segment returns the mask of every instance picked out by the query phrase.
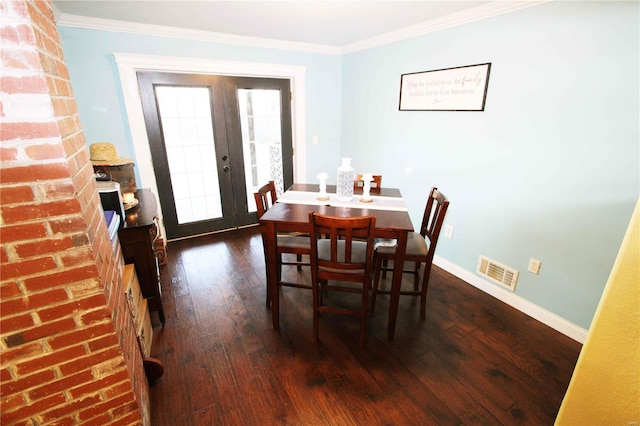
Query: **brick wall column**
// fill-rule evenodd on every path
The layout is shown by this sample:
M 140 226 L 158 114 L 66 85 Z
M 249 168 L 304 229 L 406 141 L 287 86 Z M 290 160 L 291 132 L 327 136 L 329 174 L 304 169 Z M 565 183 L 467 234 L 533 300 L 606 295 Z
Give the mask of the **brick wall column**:
M 0 152 L 0 424 L 71 424 L 92 423 L 149 424 L 149 393 L 134 329 L 122 290 L 122 257 L 118 242 L 113 245 L 109 238 L 71 86 L 49 0 L 1 0 Z

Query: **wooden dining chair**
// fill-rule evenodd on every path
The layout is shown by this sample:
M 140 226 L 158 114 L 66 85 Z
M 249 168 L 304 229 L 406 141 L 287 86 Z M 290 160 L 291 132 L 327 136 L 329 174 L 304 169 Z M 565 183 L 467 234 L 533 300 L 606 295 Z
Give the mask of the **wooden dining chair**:
M 310 262 L 303 261 L 302 255 L 310 255 L 310 239 L 308 234 L 300 233 L 279 233 L 276 237 L 277 252 L 278 286 L 284 286 L 311 289 L 311 285 L 303 283 L 282 281 L 282 265 L 289 265 L 295 266 L 299 272 L 303 266 L 309 266 Z M 277 200 L 277 195 L 274 181 L 270 181 L 261 187 L 254 194 L 257 210 L 258 220 Z M 288 261 L 282 255 L 291 254 L 296 256 L 296 261 Z M 271 304 L 269 289 L 266 290 L 266 304 L 269 308 Z
M 375 216 L 345 218 L 321 215 L 314 212 L 309 212 L 311 243 L 311 269 L 313 300 L 313 334 L 315 342 L 319 341 L 319 313 L 332 313 L 356 316 L 360 317 L 360 340 L 361 344 L 365 342 L 371 280 L 373 246 L 374 242 L 373 233 L 375 226 Z M 354 310 L 341 307 L 324 305 L 323 293 L 332 291 L 361 294 L 360 309 Z
M 426 316 L 426 298 L 431 268 L 434 255 L 439 236 L 449 204 L 445 195 L 433 187 L 430 192 L 419 232 L 409 233 L 406 247 L 405 262 L 414 262 L 414 269 L 405 269 L 403 273 L 414 274 L 413 291 L 401 291 L 400 295 L 420 295 L 421 299 L 420 308 L 420 317 L 423 321 Z M 374 250 L 374 278 L 371 302 L 371 313 L 374 308 L 377 294 L 389 294 L 390 290 L 380 290 L 379 285 L 381 272 L 391 271 L 394 269 L 388 266 L 388 262 L 396 258 L 396 248 L 392 246 L 381 245 Z M 424 262 L 425 267 L 422 279 L 422 286 L 419 282 L 419 269 Z
M 382 175 L 373 175 L 373 180 L 370 185 L 370 192 L 380 192 L 381 186 Z M 364 183 L 362 180 L 362 174 L 356 174 L 354 182 L 354 189 L 358 189 L 362 190 Z

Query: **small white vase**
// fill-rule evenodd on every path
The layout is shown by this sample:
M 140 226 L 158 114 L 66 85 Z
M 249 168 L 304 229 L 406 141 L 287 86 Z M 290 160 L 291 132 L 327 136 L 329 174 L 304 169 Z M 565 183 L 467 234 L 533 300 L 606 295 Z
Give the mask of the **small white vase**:
M 336 192 L 338 200 L 344 202 L 351 201 L 353 197 L 354 187 L 354 169 L 351 164 L 351 158 L 342 158 L 340 167 L 337 170 L 337 185 Z

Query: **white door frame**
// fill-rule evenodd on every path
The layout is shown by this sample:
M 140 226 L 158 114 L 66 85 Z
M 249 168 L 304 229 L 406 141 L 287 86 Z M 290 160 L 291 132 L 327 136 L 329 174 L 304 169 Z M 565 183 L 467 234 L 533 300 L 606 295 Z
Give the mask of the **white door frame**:
M 118 67 L 124 101 L 129 123 L 140 180 L 140 187 L 150 188 L 157 198 L 158 191 L 151 156 L 150 148 L 145 125 L 136 71 L 153 71 L 198 74 L 209 74 L 290 79 L 292 96 L 292 131 L 294 154 L 293 160 L 294 182 L 306 176 L 305 123 L 305 77 L 306 67 L 300 66 L 214 60 L 210 59 L 118 53 L 113 53 Z

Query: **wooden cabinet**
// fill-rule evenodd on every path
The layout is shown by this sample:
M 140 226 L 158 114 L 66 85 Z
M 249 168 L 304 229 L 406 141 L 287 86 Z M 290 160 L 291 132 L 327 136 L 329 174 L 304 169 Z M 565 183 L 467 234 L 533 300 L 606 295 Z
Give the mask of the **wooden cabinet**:
M 156 199 L 153 193 L 148 189 L 141 189 L 136 191 L 135 197 L 139 201 L 138 205 L 126 211 L 125 221 L 118 233 L 125 263 L 134 264 L 143 297 L 147 299 L 149 312 L 157 311 L 161 322 L 164 327 L 165 320 L 162 302 L 162 296 L 159 265 L 154 250 L 154 242 L 158 236 L 159 230 L 156 222 L 158 213 Z

